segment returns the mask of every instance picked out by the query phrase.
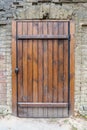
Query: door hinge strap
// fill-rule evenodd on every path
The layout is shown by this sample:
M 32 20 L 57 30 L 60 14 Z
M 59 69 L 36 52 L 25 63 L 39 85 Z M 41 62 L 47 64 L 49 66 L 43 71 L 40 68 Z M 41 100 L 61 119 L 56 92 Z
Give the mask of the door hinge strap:
M 69 42 L 71 38 L 71 35 L 69 35 L 68 38 Z

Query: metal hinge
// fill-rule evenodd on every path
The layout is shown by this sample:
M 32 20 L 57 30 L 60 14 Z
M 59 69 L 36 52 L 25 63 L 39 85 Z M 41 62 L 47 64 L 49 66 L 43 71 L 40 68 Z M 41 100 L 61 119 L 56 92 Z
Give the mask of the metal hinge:
M 70 110 L 70 102 L 68 105 L 68 110 Z
M 19 70 L 16 66 L 15 71 L 15 73 L 18 74 Z
M 69 42 L 71 38 L 71 35 L 69 35 L 68 38 Z

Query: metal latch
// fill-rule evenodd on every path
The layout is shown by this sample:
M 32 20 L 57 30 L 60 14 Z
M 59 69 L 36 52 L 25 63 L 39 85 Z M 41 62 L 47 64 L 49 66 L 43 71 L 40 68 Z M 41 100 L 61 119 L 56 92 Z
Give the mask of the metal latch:
M 15 73 L 18 74 L 19 70 L 16 66 L 15 71 Z

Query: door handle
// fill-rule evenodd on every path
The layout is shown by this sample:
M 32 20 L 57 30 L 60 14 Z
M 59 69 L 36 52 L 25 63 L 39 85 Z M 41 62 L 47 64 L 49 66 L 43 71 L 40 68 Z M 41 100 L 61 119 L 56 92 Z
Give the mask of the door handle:
M 18 74 L 19 70 L 16 66 L 15 71 L 15 73 Z

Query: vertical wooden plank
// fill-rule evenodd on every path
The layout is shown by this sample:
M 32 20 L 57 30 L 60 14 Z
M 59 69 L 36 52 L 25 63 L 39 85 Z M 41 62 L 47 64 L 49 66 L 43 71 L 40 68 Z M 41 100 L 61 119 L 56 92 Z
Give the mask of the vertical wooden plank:
M 63 76 L 63 57 L 64 59 L 63 54 L 63 40 L 60 40 L 59 43 L 59 89 L 58 87 L 59 91 L 58 100 L 59 102 L 63 102 L 63 79 L 64 81 Z M 63 22 L 59 22 L 59 35 L 63 35 Z
M 38 67 L 37 64 L 38 61 L 37 56 L 37 40 L 33 40 L 33 102 L 37 102 L 38 100 L 38 91 L 37 87 L 38 83 L 37 85 L 38 79 L 38 78 L 37 75 L 38 77 L 37 72 L 38 71 L 37 68 Z M 37 26 L 38 26 L 37 22 L 33 21 L 33 33 L 34 35 L 37 34 Z
M 28 102 L 32 102 L 33 100 L 33 62 L 32 64 L 33 60 L 32 62 L 33 58 L 33 54 L 32 49 L 33 45 L 32 44 L 32 40 L 28 40 L 28 55 L 27 53 L 28 57 L 27 56 L 28 60 L 27 58 L 28 62 L 28 71 L 27 69 L 28 73 L 28 89 L 27 87 L 28 91 Z M 32 22 L 28 22 L 28 35 L 32 35 Z M 32 117 L 32 108 L 28 108 L 28 116 L 31 117 Z
M 54 108 L 56 107 L 52 108 L 52 114 L 53 112 L 52 117 L 53 118 L 58 118 L 58 108 Z
M 27 40 L 24 40 L 23 43 L 23 101 L 27 101 Z M 23 35 L 27 35 L 27 22 L 23 22 Z
M 28 106 L 28 111 L 27 115 L 30 119 L 31 118 L 33 117 L 33 108 L 29 108 Z
M 65 117 L 65 118 L 69 116 L 68 113 L 68 108 L 66 107 L 67 108 L 63 108 L 63 117 Z
M 21 40 L 17 41 L 18 46 L 17 44 L 18 50 L 18 66 L 19 70 L 18 77 L 18 102 L 22 102 L 23 100 L 23 58 L 22 45 L 23 45 Z M 22 22 L 18 22 L 17 29 L 18 27 L 18 35 L 22 35 Z M 21 109 L 18 105 L 18 116 L 23 116 L 23 109 Z
M 44 40 L 43 43 L 44 49 L 43 47 L 44 51 L 43 49 L 44 53 L 44 89 L 43 91 L 44 95 L 43 93 L 44 97 L 43 98 L 44 102 L 47 102 L 47 92 L 48 88 L 47 79 L 47 40 Z M 45 22 L 47 21 L 43 22 L 43 34 L 46 35 L 47 33 L 47 22 Z
M 38 42 L 37 40 L 33 40 L 33 102 L 38 102 L 38 46 L 37 48 L 38 44 L 37 46 Z M 38 32 L 38 22 L 37 21 L 33 21 L 33 35 L 36 35 Z M 33 116 L 33 117 L 37 117 L 38 113 L 38 108 L 33 108 L 33 114 L 32 112 Z
M 53 49 L 53 46 L 52 48 L 53 44 L 53 41 L 52 40 L 48 40 L 48 54 L 47 58 L 49 59 L 47 59 L 48 63 L 48 102 L 52 102 L 53 98 L 52 88 L 53 90 L 52 86 L 53 87 L 52 85 L 53 81 L 52 83 L 53 79 L 52 75 L 53 67 L 52 69 L 53 55 L 53 51 L 52 53 Z M 48 34 L 51 35 L 52 35 L 52 22 L 48 22 Z
M 38 43 L 38 86 L 39 90 L 38 88 L 39 92 L 39 102 L 42 102 L 42 97 L 43 93 L 42 95 L 43 83 L 43 63 L 42 65 L 43 59 L 43 45 L 42 40 L 39 40 Z M 42 34 L 42 22 L 39 22 L 39 29 L 38 32 L 39 30 L 39 35 Z
M 63 54 L 63 40 L 59 40 L 58 43 L 58 47 L 59 45 L 58 50 L 58 102 L 63 102 L 63 79 L 64 81 L 63 76 L 64 76 L 63 73 L 63 63 L 64 65 L 63 61 L 63 57 L 64 59 Z M 59 35 L 63 35 L 63 22 L 59 22 L 58 26 L 59 34 Z M 62 116 L 63 108 L 59 108 L 58 111 L 58 117 L 62 117 L 63 115 Z
M 68 102 L 68 40 L 64 40 L 64 102 Z M 64 22 L 64 35 L 68 35 L 68 22 Z M 68 108 L 64 108 L 63 111 L 63 117 L 67 117 L 68 115 Z
M 75 29 L 74 23 L 72 20 L 70 23 L 70 32 L 71 36 L 70 43 L 70 115 L 73 115 L 74 113 L 74 87 L 75 73 L 75 54 L 74 56 L 75 49 L 74 51 L 75 43 L 75 39 L 74 35 Z
M 58 110 L 57 114 L 59 118 L 62 117 L 63 117 L 63 108 L 58 108 Z
M 47 92 L 48 88 L 47 79 L 47 40 L 43 40 L 43 54 L 44 58 L 43 65 L 44 76 L 43 87 L 43 102 L 47 102 Z M 46 35 L 47 33 L 47 22 L 45 22 L 47 21 L 43 22 L 43 34 Z M 44 110 L 44 117 L 47 117 L 47 108 L 43 108 Z
M 58 40 L 54 40 L 53 45 L 53 102 L 57 102 L 58 94 L 58 81 L 57 83 L 58 79 Z M 57 27 L 58 22 L 54 22 L 53 25 L 53 33 L 54 35 L 58 35 L 58 25 Z
M 44 111 L 43 110 L 45 109 L 42 108 L 38 108 L 38 117 L 42 117 L 43 119 L 44 115 Z
M 16 65 L 16 21 L 13 21 L 12 24 L 12 111 L 13 115 L 17 116 L 17 90 L 16 77 L 15 71 Z
M 64 40 L 64 102 L 68 102 L 68 40 Z M 64 35 L 68 35 L 68 22 L 64 22 Z
M 47 64 L 48 70 L 48 76 L 47 74 L 48 78 L 48 96 L 47 94 L 48 98 L 48 102 L 52 102 L 53 100 L 53 74 L 52 76 L 53 72 L 53 64 L 52 66 L 53 58 L 53 40 L 48 40 L 48 44 L 47 42 L 48 46 L 47 51 L 48 53 L 47 58 L 48 66 Z M 52 35 L 53 27 L 53 25 L 51 21 L 48 21 L 48 25 L 47 30 L 48 35 Z M 53 108 L 48 108 L 47 111 L 48 114 L 47 117 L 52 117 L 53 113 Z
M 53 43 L 53 102 L 57 102 L 58 96 L 58 40 L 54 40 Z M 54 20 L 53 25 L 53 33 L 54 35 L 58 35 L 58 20 L 56 23 Z M 57 117 L 58 112 L 58 108 L 53 108 L 53 117 Z
M 32 40 L 28 40 L 28 58 L 27 56 L 28 60 L 28 71 L 27 69 L 28 73 L 28 102 L 32 102 L 33 97 L 32 88 L 32 84 L 33 86 L 32 81 L 32 57 L 33 59 L 32 52 Z M 32 35 L 32 22 L 28 22 L 28 35 Z
M 28 81 L 27 77 L 28 79 L 27 74 L 27 40 L 24 40 L 23 43 L 23 101 L 26 102 L 27 102 L 27 79 Z M 27 22 L 23 22 L 23 35 L 27 35 Z M 24 117 L 27 117 L 27 110 L 28 109 L 24 108 Z
M 23 56 L 22 51 L 22 41 L 20 40 L 16 43 L 18 43 L 17 47 L 18 45 L 18 66 L 19 70 L 18 77 L 18 102 L 21 102 L 22 101 L 23 91 L 23 83 L 22 80 L 23 82 L 22 76 L 23 78 L 23 69 L 22 71 L 23 67 L 23 58 L 22 54 Z M 22 35 L 22 22 L 18 22 L 18 35 Z
M 39 99 L 38 101 L 41 102 L 43 101 L 43 42 L 44 41 L 40 40 L 38 42 L 38 91 L 39 95 L 38 93 Z M 39 117 L 43 117 L 43 108 L 38 108 L 38 115 Z M 42 34 L 42 23 L 40 20 L 39 25 L 39 29 L 38 32 L 39 30 L 39 35 Z

